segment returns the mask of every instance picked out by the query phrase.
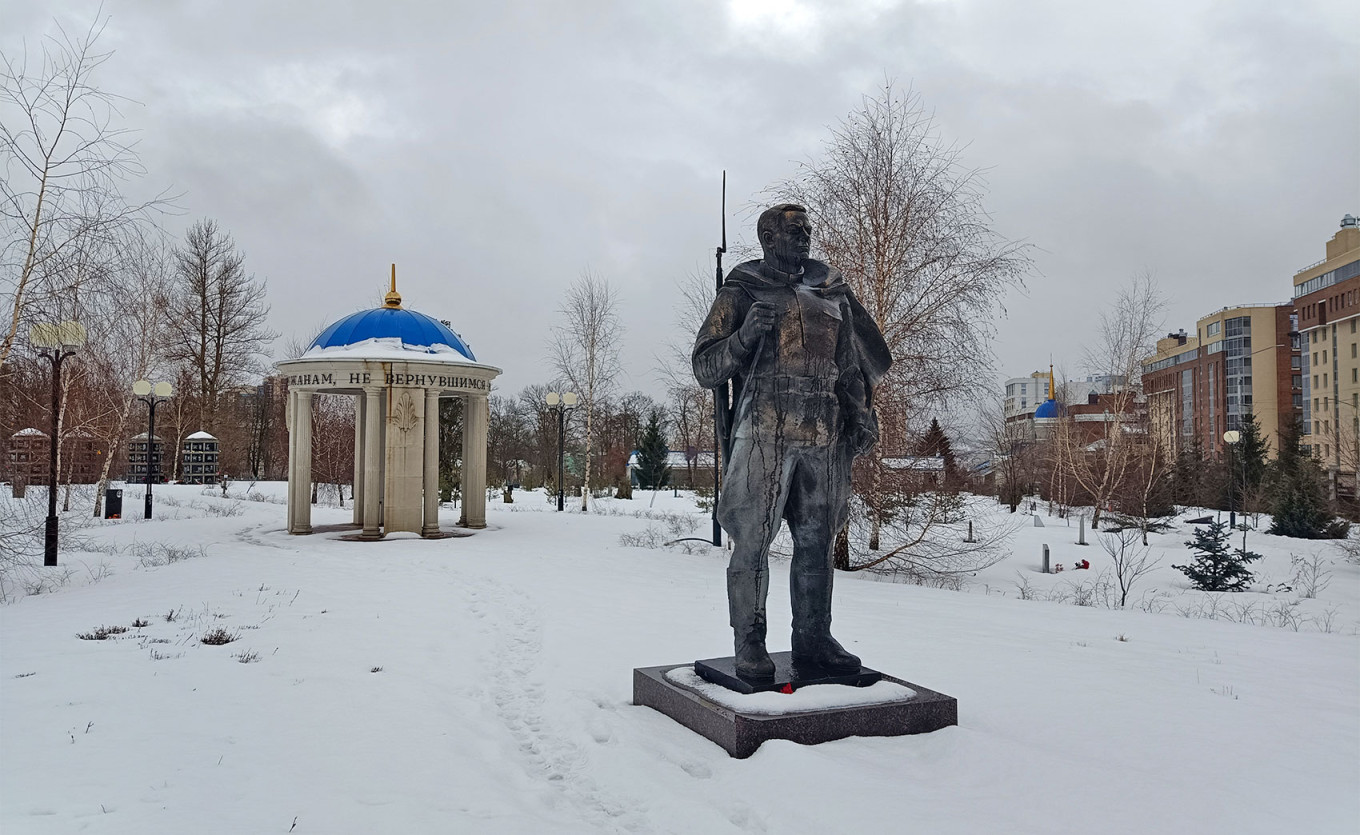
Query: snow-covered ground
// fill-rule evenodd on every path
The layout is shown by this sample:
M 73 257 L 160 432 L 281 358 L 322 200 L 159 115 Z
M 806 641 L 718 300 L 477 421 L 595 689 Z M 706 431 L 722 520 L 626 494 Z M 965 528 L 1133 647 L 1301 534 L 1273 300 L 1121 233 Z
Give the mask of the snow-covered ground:
M 97 521 L 80 533 L 94 550 L 62 553 L 63 566 L 76 569 L 65 586 L 0 607 L 0 829 L 6 833 L 120 832 L 252 833 L 503 832 L 1356 833 L 1360 820 L 1360 567 L 1342 561 L 1336 545 L 1249 534 L 1260 591 L 1224 597 L 1191 592 L 1170 563 L 1187 559 L 1188 525 L 1153 538 L 1164 564 L 1138 584 L 1127 610 L 1070 605 L 1109 565 L 1100 546 L 1075 546 L 1076 528 L 1044 515 L 1011 534 L 1012 557 L 970 579 L 965 592 L 839 577 L 835 632 L 866 664 L 958 698 L 960 726 L 923 736 L 844 740 L 813 747 L 773 741 L 742 762 L 653 710 L 631 706 L 631 669 L 729 653 L 722 553 L 699 545 L 695 553 L 620 545 L 620 537 L 677 525 L 634 513 L 693 515 L 703 536 L 708 522 L 684 494 L 598 502 L 598 512 L 556 514 L 541 494 L 520 493 L 515 504 L 490 503 L 488 530 L 435 542 L 400 536 L 378 543 L 343 542 L 336 533 L 289 537 L 282 503 L 243 500 L 244 482 L 228 498 L 196 487 L 158 487 L 156 520 Z M 1291 555 L 1319 554 L 1331 576 L 1315 600 L 1278 587 L 1293 577 Z M 770 623 L 789 622 L 784 566 L 775 565 Z M 1043 543 L 1057 564 L 1089 558 L 1091 571 L 1037 574 Z M 313 523 L 347 522 L 350 511 L 321 507 Z M 141 488 L 128 488 L 124 509 L 140 517 Z M 219 628 L 236 640 L 214 647 L 201 638 Z M 255 485 L 258 498 L 280 498 L 283 485 Z M 81 640 L 100 627 L 127 627 L 104 640 Z M 771 648 L 787 649 L 787 631 L 775 628 Z

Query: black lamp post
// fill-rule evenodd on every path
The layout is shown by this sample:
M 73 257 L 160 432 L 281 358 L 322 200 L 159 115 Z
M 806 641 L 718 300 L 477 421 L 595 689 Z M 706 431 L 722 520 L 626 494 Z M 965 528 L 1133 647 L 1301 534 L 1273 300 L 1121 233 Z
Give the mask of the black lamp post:
M 149 419 L 146 440 L 146 463 L 144 509 L 144 519 L 151 519 L 153 503 L 152 489 L 153 479 L 153 459 L 158 466 L 159 460 L 155 454 L 154 417 L 157 403 L 172 396 L 173 390 L 170 382 L 158 382 L 154 384 L 146 380 L 140 380 L 133 384 L 133 392 L 139 400 L 147 405 Z
M 85 342 L 85 329 L 77 322 L 67 321 L 58 324 L 50 323 L 35 324 L 30 331 L 30 341 L 52 365 L 51 426 L 49 447 L 48 515 L 46 519 L 44 547 L 44 566 L 54 566 L 58 565 L 58 532 L 59 526 L 56 507 L 58 483 L 59 424 L 61 391 L 60 376 L 62 365 L 65 359 L 73 355 Z
M 1229 491 L 1230 529 L 1236 529 L 1235 494 L 1235 482 L 1234 453 L 1236 445 L 1240 440 L 1241 434 L 1238 430 L 1227 430 L 1222 437 L 1229 448 Z
M 564 509 L 564 451 L 565 421 L 566 411 L 576 407 L 578 400 L 577 394 L 570 392 L 565 392 L 560 394 L 556 392 L 548 392 L 544 398 L 549 408 L 557 411 L 558 421 L 558 471 L 557 484 L 558 488 L 557 511 L 561 513 Z

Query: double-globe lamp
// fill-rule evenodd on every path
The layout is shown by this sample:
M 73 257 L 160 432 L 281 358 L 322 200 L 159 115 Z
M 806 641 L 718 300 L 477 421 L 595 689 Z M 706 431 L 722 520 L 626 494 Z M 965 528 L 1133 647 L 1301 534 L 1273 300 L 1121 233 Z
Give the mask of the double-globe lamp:
M 173 393 L 173 386 L 167 381 L 153 383 L 147 380 L 138 380 L 133 385 L 133 394 L 148 406 L 148 426 L 146 441 L 144 519 L 151 519 L 153 502 L 152 494 L 153 474 L 157 471 L 159 462 L 157 458 L 154 432 L 155 420 L 155 408 L 158 402 L 170 398 Z
M 557 486 L 558 490 L 557 511 L 562 512 L 564 508 L 564 449 L 565 415 L 567 411 L 578 406 L 578 395 L 573 392 L 548 392 L 545 396 L 545 401 L 550 409 L 556 410 L 558 415 L 558 433 L 559 437 Z

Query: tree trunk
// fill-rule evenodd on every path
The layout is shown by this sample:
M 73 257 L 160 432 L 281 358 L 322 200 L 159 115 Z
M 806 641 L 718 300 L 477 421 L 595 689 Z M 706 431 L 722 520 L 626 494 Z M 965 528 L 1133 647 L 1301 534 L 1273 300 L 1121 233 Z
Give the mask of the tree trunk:
M 850 571 L 849 543 L 848 538 L 848 526 L 841 528 L 837 535 L 833 550 L 833 569 Z
M 587 401 L 586 417 L 585 458 L 584 481 L 582 488 L 581 503 L 581 512 L 588 512 L 588 501 L 590 489 L 593 414 L 593 396 Z

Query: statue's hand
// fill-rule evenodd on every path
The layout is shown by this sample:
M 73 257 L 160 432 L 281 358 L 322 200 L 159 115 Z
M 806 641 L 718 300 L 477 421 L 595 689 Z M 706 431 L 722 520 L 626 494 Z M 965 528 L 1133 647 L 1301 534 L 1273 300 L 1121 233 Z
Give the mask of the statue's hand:
M 773 327 L 777 317 L 776 308 L 768 302 L 756 301 L 750 308 L 739 330 L 739 339 L 744 346 L 752 346 Z
M 879 441 L 879 433 L 876 426 L 871 422 L 856 422 L 846 427 L 846 438 L 849 445 L 856 456 L 864 455 Z

